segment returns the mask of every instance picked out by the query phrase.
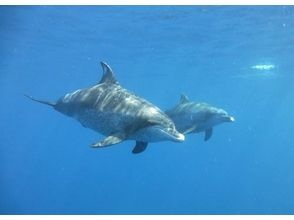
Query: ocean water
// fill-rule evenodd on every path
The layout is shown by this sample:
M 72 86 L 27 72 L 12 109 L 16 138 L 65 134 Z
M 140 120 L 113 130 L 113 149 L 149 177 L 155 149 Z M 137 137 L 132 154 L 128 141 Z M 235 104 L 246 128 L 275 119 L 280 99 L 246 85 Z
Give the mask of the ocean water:
M 0 119 L 0 214 L 294 214 L 294 141 L 293 137 L 294 125 L 294 61 L 294 8 L 290 6 L 91 6 L 0 6 L 0 96 L 1 100 Z M 146 151 L 137 155 L 131 153 L 135 141 L 127 141 L 117 145 L 101 149 L 89 148 L 90 143 L 103 139 L 102 135 L 81 126 L 78 122 L 55 111 L 47 106 L 37 104 L 25 98 L 24 93 L 38 98 L 54 101 L 66 93 L 93 85 L 103 76 L 99 61 L 105 61 L 112 67 L 120 84 L 124 87 L 165 110 L 177 104 L 181 93 L 186 94 L 192 101 L 209 103 L 224 109 L 236 118 L 236 122 L 217 126 L 211 139 L 205 143 L 203 133 L 186 136 L 185 143 L 162 142 L 150 144 Z

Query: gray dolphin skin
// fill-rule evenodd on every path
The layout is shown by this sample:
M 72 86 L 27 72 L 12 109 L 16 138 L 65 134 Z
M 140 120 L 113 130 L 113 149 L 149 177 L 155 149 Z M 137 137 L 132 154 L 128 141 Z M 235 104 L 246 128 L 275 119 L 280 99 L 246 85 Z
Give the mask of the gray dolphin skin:
M 157 107 L 144 99 L 139 97 L 125 89 L 118 83 L 112 70 L 105 62 L 101 62 L 103 73 L 101 81 L 96 85 L 92 87 L 84 89 L 80 89 L 72 93 L 68 93 L 62 97 L 55 103 L 36 99 L 31 96 L 26 96 L 34 101 L 51 106 L 56 110 L 70 117 L 77 119 L 83 126 L 94 130 L 106 136 L 105 139 L 91 145 L 96 148 L 105 147 L 120 143 L 125 140 L 135 140 L 136 144 L 132 152 L 135 153 L 140 153 L 145 150 L 149 142 L 169 141 L 178 142 L 184 142 L 185 136 L 177 131 L 173 122 L 166 114 Z
M 214 107 L 206 103 L 202 103 L 190 102 L 187 96 L 181 94 L 180 102 L 176 106 L 171 109 L 166 111 L 166 113 L 174 122 L 178 131 L 184 134 L 194 133 L 205 132 L 205 136 L 204 140 L 206 141 L 210 139 L 212 135 L 213 131 L 213 127 L 219 124 L 226 122 L 233 122 L 236 120 L 231 116 L 224 110 L 219 108 Z

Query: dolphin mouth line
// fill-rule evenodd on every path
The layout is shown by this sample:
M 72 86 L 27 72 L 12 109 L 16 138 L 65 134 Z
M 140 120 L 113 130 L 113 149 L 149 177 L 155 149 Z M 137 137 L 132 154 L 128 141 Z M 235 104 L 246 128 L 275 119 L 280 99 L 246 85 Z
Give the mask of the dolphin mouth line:
M 164 133 L 170 135 L 168 136 L 172 137 L 173 140 L 177 142 L 184 142 L 185 140 L 185 136 L 181 133 L 179 131 L 177 136 L 175 135 L 173 135 L 166 131 L 163 131 Z

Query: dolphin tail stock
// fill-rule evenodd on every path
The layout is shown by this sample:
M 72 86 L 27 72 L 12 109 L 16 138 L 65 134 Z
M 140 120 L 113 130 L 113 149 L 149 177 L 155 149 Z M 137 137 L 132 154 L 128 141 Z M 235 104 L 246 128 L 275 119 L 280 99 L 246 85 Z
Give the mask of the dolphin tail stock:
M 47 105 L 54 107 L 56 104 L 51 102 L 42 100 L 36 99 L 33 97 L 29 95 L 25 95 L 27 94 L 23 95 L 30 99 L 37 102 Z

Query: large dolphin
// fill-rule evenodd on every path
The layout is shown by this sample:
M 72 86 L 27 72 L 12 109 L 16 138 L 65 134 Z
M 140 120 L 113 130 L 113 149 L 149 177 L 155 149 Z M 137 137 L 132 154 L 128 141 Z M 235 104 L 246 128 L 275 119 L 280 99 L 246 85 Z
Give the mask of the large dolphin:
M 101 81 L 96 85 L 92 87 L 84 89 L 80 89 L 72 93 L 67 94 L 54 103 L 36 99 L 30 96 L 26 96 L 35 101 L 51 106 L 56 110 L 66 115 L 77 119 L 83 126 L 94 130 L 106 136 L 105 139 L 91 145 L 94 147 L 104 147 L 116 144 L 128 139 L 137 141 L 132 153 L 140 153 L 146 149 L 148 142 L 170 141 L 179 142 L 184 142 L 185 136 L 177 131 L 173 122 L 166 114 L 157 107 L 144 99 L 137 96 L 121 86 L 116 79 L 112 70 L 105 62 L 101 62 L 103 73 Z
M 200 103 L 190 102 L 187 96 L 182 94 L 179 102 L 176 106 L 171 109 L 167 110 L 166 113 L 174 122 L 178 131 L 184 134 L 194 133 L 205 132 L 205 141 L 209 140 L 212 135 L 213 131 L 213 127 L 224 122 L 232 122 L 236 120 L 231 116 L 224 110 L 219 108 L 214 107 L 206 103 Z

